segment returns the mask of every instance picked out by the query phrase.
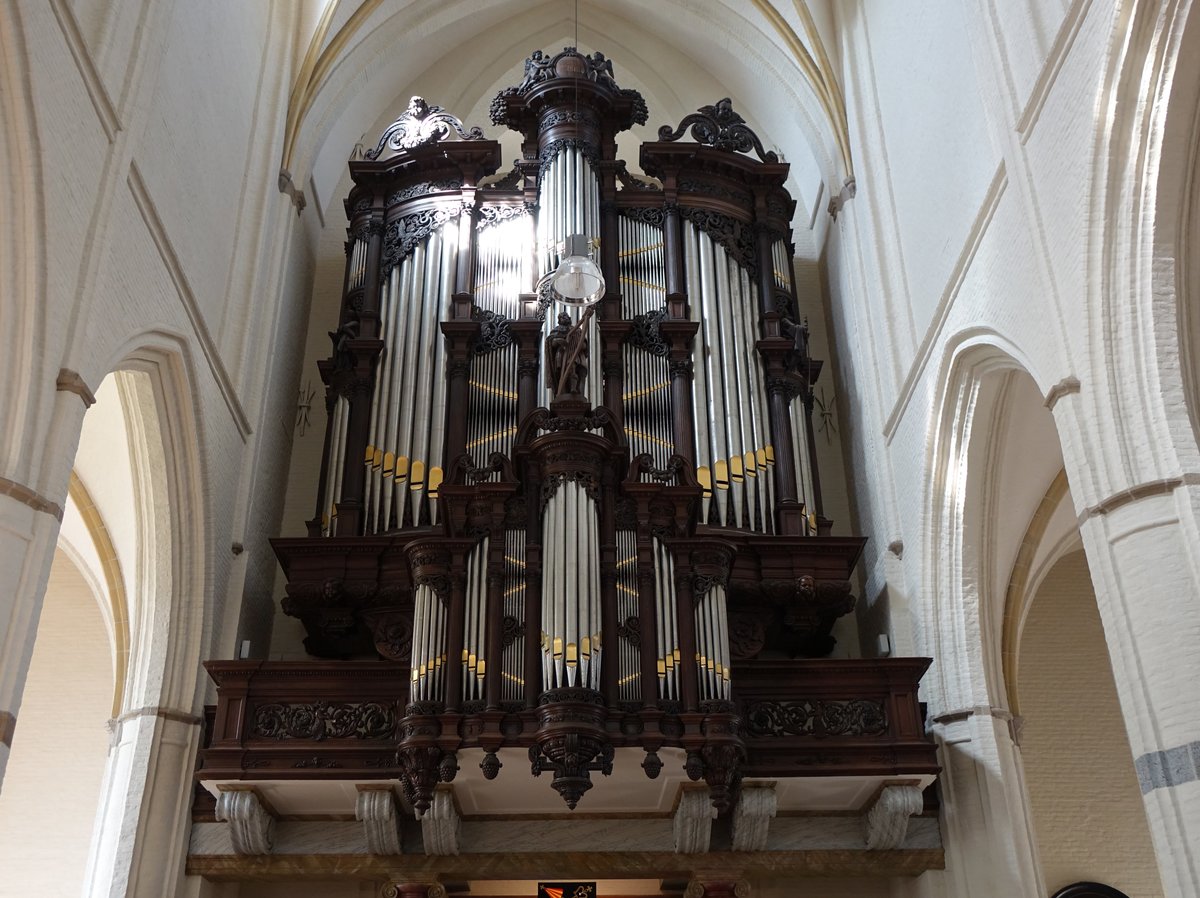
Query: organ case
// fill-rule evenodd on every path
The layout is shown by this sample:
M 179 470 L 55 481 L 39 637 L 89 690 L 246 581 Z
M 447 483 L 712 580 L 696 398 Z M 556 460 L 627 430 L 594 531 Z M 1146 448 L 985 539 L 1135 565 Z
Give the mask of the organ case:
M 305 538 L 274 541 L 289 581 L 283 610 L 303 620 L 310 653 L 327 659 L 376 655 L 409 666 L 409 695 L 396 759 L 404 789 L 418 810 L 428 806 L 436 782 L 453 776 L 455 752 L 468 745 L 485 749 L 484 774 L 495 776 L 501 746 L 527 746 L 533 773 L 549 772 L 571 808 L 591 786 L 590 773 L 611 770 L 614 743 L 641 745 L 652 777 L 663 745 L 685 748 L 689 777 L 706 780 L 718 810 L 727 810 L 747 764 L 738 699 L 738 670 L 757 661 L 828 655 L 833 621 L 853 608 L 849 579 L 863 540 L 834 536 L 822 511 L 811 424 L 811 389 L 822 365 L 808 353 L 807 327 L 798 317 L 789 229 L 795 205 L 784 186 L 788 171 L 724 99 L 642 144 L 639 175 L 616 157 L 616 134 L 648 120 L 638 92 L 617 86 L 609 60 L 569 48 L 552 57 L 535 52 L 520 84 L 499 93 L 491 107 L 492 123 L 522 134 L 522 157 L 500 176 L 500 145 L 419 96 L 364 157 L 352 160 L 344 296 L 329 358 L 320 364 L 329 411 L 316 508 Z M 592 312 L 556 303 L 545 282 L 575 233 L 591 237 L 608 287 Z

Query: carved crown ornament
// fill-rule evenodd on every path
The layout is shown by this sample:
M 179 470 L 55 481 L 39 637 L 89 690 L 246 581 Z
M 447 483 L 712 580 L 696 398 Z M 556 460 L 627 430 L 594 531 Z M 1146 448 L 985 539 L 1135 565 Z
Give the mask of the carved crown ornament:
M 385 130 L 378 144 L 374 149 L 365 151 L 364 157 L 369 160 L 377 160 L 385 149 L 396 151 L 437 143 L 454 135 L 463 140 L 482 140 L 484 136 L 480 127 L 466 128 L 460 119 L 440 106 L 428 104 L 421 96 L 413 96 L 407 108 L 394 123 Z
M 666 125 L 659 128 L 658 137 L 660 141 L 669 142 L 679 140 L 690 125 L 691 136 L 696 142 L 732 152 L 748 153 L 754 151 L 762 162 L 776 163 L 780 160 L 775 152 L 765 150 L 757 134 L 749 127 L 744 118 L 733 110 L 731 99 L 727 97 L 719 100 L 715 104 L 701 107 L 698 111 L 685 117 L 676 128 Z

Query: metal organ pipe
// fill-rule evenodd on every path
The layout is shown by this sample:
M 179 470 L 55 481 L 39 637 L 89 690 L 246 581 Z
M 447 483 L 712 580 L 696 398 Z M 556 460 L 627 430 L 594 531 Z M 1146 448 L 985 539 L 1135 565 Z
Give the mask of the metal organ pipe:
M 704 519 L 724 526 L 768 532 L 774 531 L 773 494 L 767 468 L 774 463 L 774 450 L 768 438 L 768 422 L 761 370 L 755 350 L 757 300 L 749 276 L 711 237 L 685 220 L 683 224 L 687 287 L 700 322 L 693 393 L 697 411 L 697 478 L 711 496 L 702 503 Z
M 525 549 L 526 535 L 523 530 L 510 530 L 506 534 L 505 563 L 504 617 L 515 623 L 523 620 L 525 615 Z M 509 631 L 513 641 L 503 649 L 502 674 L 502 696 L 504 701 L 519 702 L 523 697 L 525 681 L 524 660 L 524 642 L 527 636 L 523 631 L 514 626 Z
M 487 606 L 487 571 L 490 538 L 486 537 L 472 549 L 467 562 L 466 609 L 462 655 L 461 662 L 463 666 L 463 701 L 484 700 L 484 679 L 486 671 L 486 658 L 485 641 Z
M 381 327 L 387 348 L 379 361 L 367 450 L 366 533 L 383 532 L 399 526 L 437 522 L 437 496 L 442 477 L 446 392 L 444 343 L 438 324 L 449 308 L 457 259 L 457 223 L 452 219 L 434 231 L 388 273 L 381 295 Z
M 332 431 L 326 489 L 325 493 L 327 505 L 324 530 L 326 535 L 336 535 L 336 502 L 340 495 L 344 460 L 344 449 L 348 419 L 349 403 L 344 397 L 338 396 L 335 401 L 330 424 Z
M 657 613 L 657 628 L 659 697 L 664 700 L 676 702 L 679 698 L 678 665 L 680 658 L 676 612 L 674 574 L 674 564 L 670 551 L 656 537 L 654 541 Z
M 799 499 L 803 504 L 811 522 L 811 517 L 816 511 L 813 478 L 809 463 L 810 449 L 804 409 L 800 403 L 792 407 L 791 424 L 794 459 Z M 777 288 L 791 298 L 793 294 L 792 263 L 786 240 L 774 241 L 772 248 L 773 277 Z M 798 309 L 790 308 L 783 312 L 797 324 L 801 323 Z M 809 523 L 810 530 L 815 533 L 815 526 Z
M 649 452 L 658 468 L 664 467 L 674 451 L 671 429 L 672 411 L 667 356 L 627 342 L 623 348 L 625 368 L 624 421 L 632 456 Z M 620 217 L 620 259 L 621 283 L 626 314 L 630 318 L 661 312 L 665 309 L 665 267 L 662 227 Z
M 542 587 L 543 645 L 543 686 L 547 689 L 575 686 L 599 689 L 602 648 L 600 642 L 600 583 L 598 559 L 599 525 L 595 504 L 582 485 L 572 480 L 558 483 L 543 512 L 543 548 L 545 552 Z
M 414 592 L 414 611 L 410 697 L 412 701 L 444 701 L 445 629 L 446 609 L 438 595 L 429 585 L 419 583 Z
M 467 450 L 477 466 L 483 466 L 492 453 L 499 452 L 511 458 L 512 441 L 517 425 L 517 345 L 513 341 L 504 346 L 502 340 L 473 355 L 470 384 L 471 392 Z M 486 218 L 477 233 L 474 303 L 483 312 L 502 317 L 499 321 L 517 319 L 521 312 L 519 298 L 527 283 L 531 217 L 522 210 L 520 214 L 488 224 Z
M 582 149 L 575 147 L 565 147 L 543 168 L 539 185 L 539 206 L 537 233 L 542 268 L 539 277 L 554 270 L 562 259 L 558 248 L 568 235 L 584 234 L 594 238 L 599 235 L 599 183 Z M 586 398 L 596 408 L 603 403 L 603 384 L 597 361 L 600 355 L 597 324 L 594 317 L 588 325 L 588 340 L 592 351 Z M 559 310 L 552 307 L 546 310 L 543 337 L 555 326 Z M 573 323 L 577 323 L 583 313 L 579 308 L 567 309 Z M 548 389 L 544 392 L 543 404 L 548 404 L 553 397 Z
M 621 530 L 616 534 L 617 550 L 616 577 L 618 622 L 622 628 L 632 619 L 637 619 L 639 614 L 637 567 L 637 546 L 636 533 L 631 530 Z M 612 640 L 616 640 L 618 671 L 618 682 L 620 701 L 635 702 L 641 699 L 640 664 L 640 650 L 628 633 L 620 639 L 610 633 L 610 658 L 612 653 Z M 656 634 L 642 631 L 640 639 L 651 640 Z
M 542 656 L 544 689 L 572 686 L 600 689 L 601 646 L 600 641 L 601 598 L 599 568 L 600 529 L 596 504 L 578 482 L 558 482 L 542 512 Z M 541 169 L 536 229 L 541 275 L 553 270 L 560 261 L 559 245 L 571 234 L 581 233 L 594 237 L 599 235 L 599 183 L 581 148 L 567 146 Z M 586 384 L 586 397 L 593 407 L 602 405 L 603 385 L 599 367 L 598 330 L 594 319 L 588 326 L 590 369 Z M 558 308 L 546 308 L 542 339 L 557 325 Z M 582 310 L 572 309 L 568 312 L 573 323 L 580 321 Z M 546 405 L 554 398 L 548 388 L 543 394 Z
M 729 650 L 726 591 L 722 584 L 713 584 L 704 595 L 696 607 L 697 665 L 701 700 L 728 700 L 730 696 Z

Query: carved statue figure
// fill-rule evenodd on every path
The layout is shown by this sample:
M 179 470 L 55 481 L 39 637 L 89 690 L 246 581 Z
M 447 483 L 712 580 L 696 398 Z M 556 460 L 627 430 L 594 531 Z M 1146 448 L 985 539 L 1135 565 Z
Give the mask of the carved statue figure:
M 355 368 L 355 355 L 350 350 L 348 345 L 350 341 L 357 339 L 359 331 L 359 321 L 355 318 L 349 318 L 335 331 L 328 333 L 333 345 L 333 357 L 335 370 L 347 370 Z
M 426 101 L 420 96 L 412 96 L 407 109 L 407 115 L 412 118 L 419 120 L 425 118 L 429 112 L 429 107 Z
M 793 347 L 785 357 L 785 363 L 789 371 L 801 373 L 810 361 L 809 350 L 809 327 L 806 319 L 801 322 L 797 322 L 785 317 L 781 321 L 782 333 L 793 338 Z
M 545 342 L 546 387 L 551 390 L 556 397 L 565 394 L 577 394 L 581 392 L 587 376 L 587 364 L 588 342 L 584 328 L 590 315 L 586 314 L 577 325 L 572 326 L 569 314 L 564 311 L 559 313 L 556 326 L 548 333 Z

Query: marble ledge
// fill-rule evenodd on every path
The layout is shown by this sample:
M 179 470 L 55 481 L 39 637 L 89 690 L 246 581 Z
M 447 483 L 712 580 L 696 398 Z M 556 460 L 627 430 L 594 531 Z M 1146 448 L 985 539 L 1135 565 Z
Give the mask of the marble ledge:
M 655 877 L 688 878 L 708 870 L 763 880 L 804 876 L 916 876 L 926 871 L 946 868 L 942 849 L 911 849 L 870 851 L 863 849 L 742 852 L 718 851 L 700 855 L 682 855 L 671 852 L 624 851 L 618 852 L 550 852 L 538 851 L 434 857 L 417 854 L 386 857 L 357 854 L 274 854 L 266 856 L 210 855 L 189 854 L 185 872 L 214 881 L 274 880 L 288 881 L 314 877 L 368 881 L 408 878 L 423 881 L 471 879 L 610 879 Z
M 536 846 L 538 853 L 580 853 L 585 845 L 587 855 L 650 850 L 670 853 L 675 849 L 672 820 L 664 818 L 635 819 L 528 820 L 464 821 L 460 839 L 462 855 L 481 855 L 510 852 L 514 846 Z M 860 816 L 782 816 L 771 821 L 765 848 L 766 852 L 860 851 L 865 849 L 863 822 Z M 281 821 L 276 825 L 273 855 L 348 855 L 369 853 L 362 824 L 354 821 Z M 198 822 L 193 824 L 189 853 L 198 856 L 221 856 L 234 854 L 227 823 Z M 942 850 L 937 818 L 915 817 L 911 818 L 902 851 Z M 402 838 L 404 855 L 424 855 L 419 826 L 404 820 Z M 712 848 L 717 851 L 729 849 L 728 834 L 714 827 Z M 733 856 L 758 854 L 741 852 Z

